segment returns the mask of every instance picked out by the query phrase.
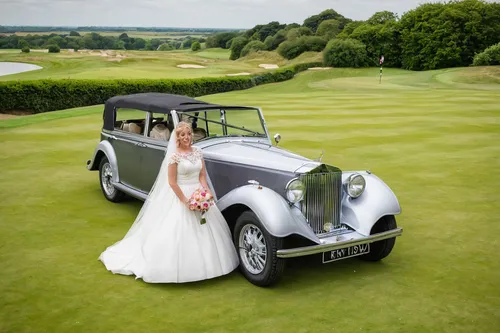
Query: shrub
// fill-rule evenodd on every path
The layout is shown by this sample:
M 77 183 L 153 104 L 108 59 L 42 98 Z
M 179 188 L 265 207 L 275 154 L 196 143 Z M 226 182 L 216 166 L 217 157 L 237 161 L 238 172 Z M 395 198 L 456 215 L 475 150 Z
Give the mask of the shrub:
M 164 43 L 162 44 L 158 47 L 158 51 L 168 51 L 173 50 L 173 47 L 168 43 Z
M 230 52 L 231 50 L 230 56 L 230 60 L 235 60 L 239 58 L 243 49 L 246 45 L 248 42 L 248 38 L 244 37 L 239 36 L 241 37 L 236 37 L 232 39 L 232 43 L 230 47 Z
M 266 47 L 264 43 L 260 41 L 254 40 L 245 45 L 241 51 L 240 57 L 241 56 L 242 57 L 247 56 L 250 52 L 255 51 L 266 50 Z
M 57 45 L 49 45 L 48 48 L 48 52 L 51 53 L 59 53 L 60 51 L 60 47 Z
M 366 67 L 369 63 L 365 45 L 361 42 L 357 40 L 351 39 L 339 40 L 341 39 L 332 39 L 327 45 L 323 53 L 324 64 L 325 66 L 340 67 Z
M 487 48 L 482 52 L 475 55 L 474 58 L 473 62 L 473 66 L 483 66 L 496 65 L 500 65 L 500 43 L 491 46 Z
M 29 53 L 30 52 L 30 48 L 27 46 L 26 46 L 22 48 L 22 52 L 25 53 Z
M 228 77 L 185 79 L 178 80 L 170 79 L 150 80 L 146 79 L 136 80 L 44 80 L 22 81 L 10 81 L 0 82 L 0 111 L 13 110 L 28 110 L 37 113 L 85 106 L 102 104 L 112 96 L 146 92 L 161 92 L 185 95 L 193 97 L 230 91 L 246 89 L 262 84 L 285 81 L 291 79 L 296 74 L 310 67 L 321 66 L 321 63 L 307 63 L 283 68 L 278 70 L 242 77 Z
M 196 41 L 192 43 L 191 48 L 192 51 L 199 51 L 201 48 L 201 44 L 197 41 Z
M 295 58 L 301 54 L 308 51 L 313 51 L 317 52 L 321 51 L 325 48 L 326 44 L 326 40 L 320 37 L 316 36 L 303 36 L 299 38 L 291 41 L 286 41 L 280 44 L 277 51 L 281 56 L 287 59 L 291 59 Z

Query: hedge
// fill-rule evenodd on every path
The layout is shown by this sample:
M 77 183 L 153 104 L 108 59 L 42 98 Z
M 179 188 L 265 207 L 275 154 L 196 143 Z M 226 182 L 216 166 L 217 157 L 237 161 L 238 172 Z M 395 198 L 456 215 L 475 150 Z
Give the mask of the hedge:
M 76 80 L 72 79 L 50 80 L 12 81 L 0 82 L 0 112 L 15 110 L 23 110 L 38 113 L 101 104 L 113 96 L 147 92 L 160 92 L 184 95 L 194 97 L 237 90 L 248 89 L 262 84 L 285 81 L 291 79 L 298 73 L 311 67 L 322 66 L 322 63 L 316 62 L 312 63 L 305 63 L 283 68 L 272 72 L 261 73 L 243 77 L 229 77 L 182 79 L 154 79 L 92 80 Z

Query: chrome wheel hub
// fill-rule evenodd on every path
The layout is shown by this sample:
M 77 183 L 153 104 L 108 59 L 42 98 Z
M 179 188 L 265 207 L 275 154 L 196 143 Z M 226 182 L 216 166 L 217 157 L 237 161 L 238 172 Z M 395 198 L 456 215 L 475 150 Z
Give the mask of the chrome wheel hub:
M 239 237 L 239 249 L 242 262 L 246 269 L 248 271 L 252 274 L 260 274 L 264 269 L 267 258 L 267 250 L 264 236 L 261 230 L 256 226 L 252 224 L 247 224 L 241 229 Z
M 115 193 L 115 189 L 111 182 L 112 178 L 112 172 L 111 167 L 109 163 L 105 163 L 103 166 L 101 176 L 101 181 L 103 186 L 104 192 L 105 190 L 106 195 L 111 196 Z

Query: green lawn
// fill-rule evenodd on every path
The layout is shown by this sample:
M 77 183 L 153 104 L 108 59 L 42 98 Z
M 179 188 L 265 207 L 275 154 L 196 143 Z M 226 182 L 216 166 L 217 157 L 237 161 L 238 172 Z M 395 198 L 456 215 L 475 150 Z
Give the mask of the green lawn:
M 13 332 L 378 332 L 496 332 L 500 326 L 500 241 L 499 207 L 500 169 L 500 102 L 499 67 L 457 69 L 414 73 L 385 69 L 382 84 L 378 84 L 378 69 L 307 71 L 287 82 L 260 86 L 254 89 L 209 96 L 203 99 L 213 102 L 262 106 L 271 134 L 278 132 L 282 135 L 282 147 L 316 158 L 325 149 L 324 160 L 345 170 L 368 169 L 380 177 L 395 191 L 404 211 L 396 220 L 404 229 L 391 255 L 379 263 L 367 263 L 354 259 L 323 265 L 309 258 L 291 261 L 283 280 L 274 288 L 265 289 L 252 286 L 237 271 L 220 279 L 181 285 L 152 285 L 133 278 L 109 273 L 97 259 L 104 249 L 123 237 L 141 207 L 139 200 L 115 205 L 105 200 L 100 191 L 97 173 L 86 171 L 85 164 L 98 142 L 102 113 L 101 106 L 0 121 L 1 160 L 2 164 L 0 202 L 0 332 Z
M 151 79 L 170 78 L 187 78 L 220 76 L 245 72 L 250 73 L 269 71 L 258 66 L 259 64 L 271 62 L 282 66 L 299 62 L 315 61 L 320 53 L 309 53 L 292 61 L 287 61 L 275 52 L 262 52 L 255 56 L 248 58 L 243 58 L 236 61 L 229 60 L 230 50 L 222 49 L 204 49 L 200 51 L 194 52 L 190 50 L 163 51 L 146 51 L 84 50 L 76 52 L 70 52 L 63 50 L 57 54 L 52 54 L 34 51 L 27 54 L 22 53 L 18 50 L 0 50 L 0 61 L 21 62 L 35 64 L 44 68 L 39 70 L 16 74 L 0 76 L 0 81 L 18 80 L 57 79 L 124 79 L 147 78 Z M 205 68 L 177 68 L 182 64 L 191 64 L 205 66 Z

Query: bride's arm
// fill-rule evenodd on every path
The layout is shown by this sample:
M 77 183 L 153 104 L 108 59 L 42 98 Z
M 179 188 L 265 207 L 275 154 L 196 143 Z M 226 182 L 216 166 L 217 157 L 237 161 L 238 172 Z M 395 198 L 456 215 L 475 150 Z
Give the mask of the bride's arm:
M 213 196 L 213 195 L 211 192 L 206 179 L 206 171 L 204 159 L 202 157 L 201 161 L 202 163 L 202 167 L 200 173 L 199 180 L 201 184 L 205 189 L 207 191 Z
M 168 176 L 169 184 L 177 196 L 183 203 L 187 203 L 189 199 L 185 196 L 180 188 L 177 183 L 177 163 L 173 163 L 168 166 Z

